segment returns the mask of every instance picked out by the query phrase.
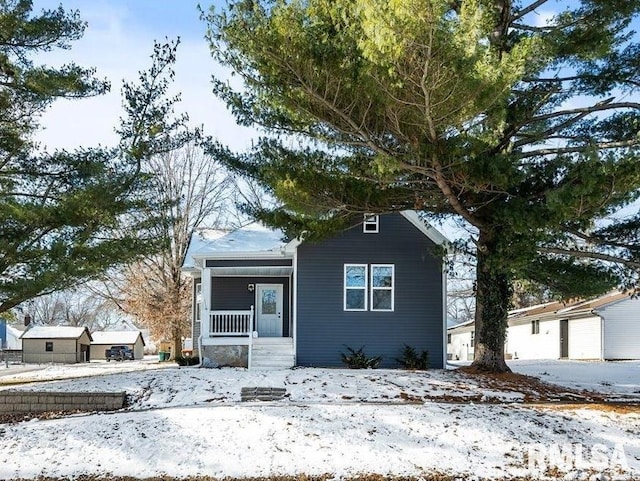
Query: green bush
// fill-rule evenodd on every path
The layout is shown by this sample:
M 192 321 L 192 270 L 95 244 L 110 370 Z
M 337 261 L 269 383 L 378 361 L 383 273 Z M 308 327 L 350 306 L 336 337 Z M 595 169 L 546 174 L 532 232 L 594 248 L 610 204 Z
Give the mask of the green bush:
M 190 357 L 192 356 L 184 357 L 180 356 L 175 358 L 175 362 L 180 366 L 188 366 L 197 365 L 199 362 L 199 357 Z
M 428 351 L 424 350 L 418 355 L 417 351 L 412 347 L 405 344 L 403 349 L 401 358 L 396 359 L 405 369 L 420 370 L 427 370 L 429 367 Z
M 349 352 L 348 354 L 342 353 L 341 355 L 343 363 L 351 369 L 366 369 L 370 368 L 373 369 L 377 368 L 382 359 L 382 356 L 377 356 L 369 358 L 364 352 L 364 346 L 363 346 L 357 350 L 355 350 L 347 346 L 345 346 Z

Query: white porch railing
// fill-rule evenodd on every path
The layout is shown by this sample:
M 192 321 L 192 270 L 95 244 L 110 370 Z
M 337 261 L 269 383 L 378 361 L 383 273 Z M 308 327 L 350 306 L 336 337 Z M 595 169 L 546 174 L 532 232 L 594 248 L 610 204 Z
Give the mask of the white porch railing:
M 250 310 L 224 310 L 210 311 L 210 324 L 209 337 L 228 336 L 251 336 L 253 331 L 253 321 L 254 309 L 252 305 Z

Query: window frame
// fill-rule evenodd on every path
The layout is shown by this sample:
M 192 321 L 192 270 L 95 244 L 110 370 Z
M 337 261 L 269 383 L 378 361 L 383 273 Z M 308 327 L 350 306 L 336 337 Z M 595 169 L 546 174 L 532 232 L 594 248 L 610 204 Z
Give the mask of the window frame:
M 45 341 L 45 352 L 53 352 L 54 350 L 54 342 L 52 341 Z
M 369 288 L 368 282 L 369 274 L 368 264 L 356 263 L 345 263 L 343 269 L 343 310 L 347 312 L 366 312 L 369 306 L 367 300 L 369 295 L 367 295 Z M 352 267 L 360 267 L 364 268 L 364 287 L 356 286 L 347 286 L 347 270 Z M 349 308 L 347 305 L 347 290 L 360 290 L 364 291 L 364 304 L 363 308 Z
M 375 214 L 365 214 L 363 220 L 363 233 L 368 234 L 379 233 L 379 215 Z
M 371 264 L 370 274 L 371 278 L 369 293 L 370 301 L 370 312 L 394 312 L 395 304 L 395 264 Z M 374 286 L 373 278 L 374 276 L 374 270 L 377 268 L 391 268 L 391 287 L 378 287 Z M 386 309 L 374 308 L 374 304 L 373 300 L 375 291 L 390 291 L 391 297 L 390 308 Z
M 531 334 L 534 335 L 538 335 L 540 332 L 540 321 L 538 320 L 532 320 L 531 323 Z

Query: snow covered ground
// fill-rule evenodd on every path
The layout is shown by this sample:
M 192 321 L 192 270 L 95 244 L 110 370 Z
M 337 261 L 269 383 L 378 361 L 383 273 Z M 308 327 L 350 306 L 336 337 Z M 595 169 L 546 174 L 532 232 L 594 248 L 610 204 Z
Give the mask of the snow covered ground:
M 634 395 L 640 398 L 640 361 L 607 362 L 591 361 L 553 360 L 515 360 L 507 363 L 514 372 L 538 377 L 544 381 L 576 389 L 582 389 L 596 391 L 609 394 L 612 398 L 618 395 Z
M 523 393 L 482 382 L 480 378 L 455 371 L 429 371 L 297 369 L 266 372 L 237 369 L 209 369 L 183 368 L 151 360 L 122 363 L 94 363 L 71 366 L 50 366 L 37 370 L 0 375 L 0 389 L 67 391 L 127 391 L 130 406 L 115 413 L 78 414 L 54 419 L 36 419 L 0 426 L 0 479 L 91 474 L 145 477 L 162 475 L 179 476 L 264 476 L 278 474 L 333 474 L 338 477 L 367 473 L 417 475 L 436 472 L 455 475 L 497 478 L 570 472 L 568 479 L 588 479 L 592 474 L 605 471 L 622 479 L 640 478 L 640 412 L 637 407 L 607 408 L 583 405 L 527 404 Z M 593 388 L 615 397 L 621 394 L 640 397 L 640 363 L 605 363 L 529 362 L 509 363 L 514 370 L 562 384 L 565 388 Z M 240 402 L 241 387 L 281 387 L 287 390 L 286 399 L 269 402 Z

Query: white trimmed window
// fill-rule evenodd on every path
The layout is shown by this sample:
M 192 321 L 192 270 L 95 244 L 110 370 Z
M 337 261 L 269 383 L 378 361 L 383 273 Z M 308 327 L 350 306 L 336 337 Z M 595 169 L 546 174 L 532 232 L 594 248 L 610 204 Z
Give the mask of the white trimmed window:
M 367 271 L 368 266 L 365 264 L 344 264 L 344 311 L 367 311 L 367 286 L 368 275 Z
M 379 233 L 379 216 L 372 214 L 365 214 L 363 224 L 363 233 Z
M 201 317 L 202 295 L 202 284 L 199 282 L 195 284 L 195 303 L 194 307 L 195 311 L 195 321 L 201 321 Z
M 394 264 L 373 264 L 371 267 L 371 290 L 370 294 L 371 298 L 370 303 L 372 311 L 394 311 Z

